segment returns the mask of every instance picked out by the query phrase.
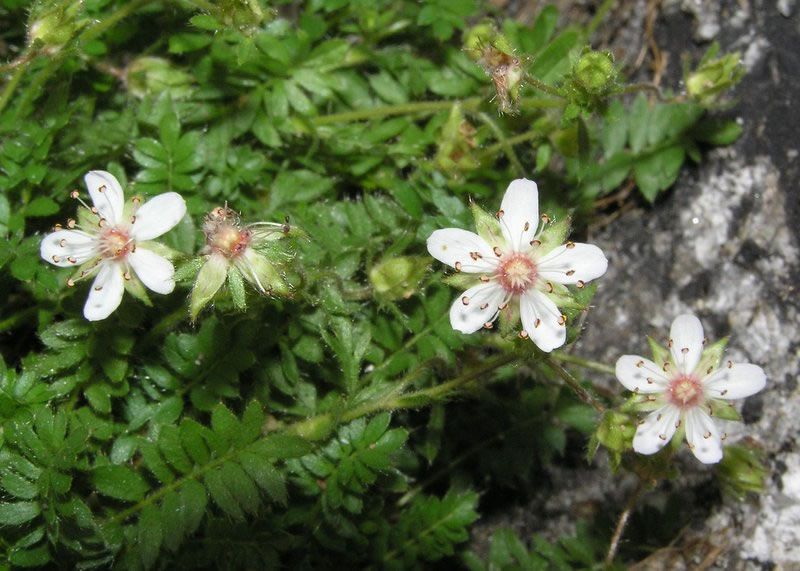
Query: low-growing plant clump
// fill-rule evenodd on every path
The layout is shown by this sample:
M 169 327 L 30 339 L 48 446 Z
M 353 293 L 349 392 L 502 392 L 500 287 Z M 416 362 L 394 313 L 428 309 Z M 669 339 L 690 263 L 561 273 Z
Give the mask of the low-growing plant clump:
M 692 455 L 714 472 L 717 489 L 737 497 L 760 489 L 764 474 L 757 446 L 728 442 L 721 422 L 739 419 L 730 401 L 755 394 L 768 382 L 759 366 L 726 360 L 726 342 L 707 343 L 697 316 L 676 315 L 668 336 L 651 341 L 652 358 L 625 354 L 615 363 L 594 363 L 573 351 L 589 311 L 611 259 L 585 235 L 588 222 L 612 219 L 620 201 L 650 204 L 672 185 L 687 161 L 702 161 L 704 148 L 733 143 L 742 127 L 718 114 L 742 74 L 737 55 L 710 50 L 701 62 L 688 62 L 682 85 L 636 83 L 593 34 L 607 22 L 613 2 L 606 0 L 586 25 L 571 24 L 550 5 L 524 23 L 479 0 L 223 0 L 0 0 L 0 287 L 5 300 L 0 319 L 0 532 L 6 566 L 54 568 L 454 568 L 485 569 L 618 568 L 668 544 L 697 511 L 673 496 L 658 521 L 620 541 L 642 495 L 678 474 L 674 455 Z M 633 474 L 639 483 L 627 504 L 576 522 L 577 534 L 550 540 L 497 529 L 485 554 L 467 543 L 476 520 L 542 488 L 547 467 L 593 461 L 598 453 L 610 460 L 597 479 Z M 612 392 L 594 383 L 600 375 L 615 376 L 623 386 Z M 644 349 L 629 339 L 632 354 Z

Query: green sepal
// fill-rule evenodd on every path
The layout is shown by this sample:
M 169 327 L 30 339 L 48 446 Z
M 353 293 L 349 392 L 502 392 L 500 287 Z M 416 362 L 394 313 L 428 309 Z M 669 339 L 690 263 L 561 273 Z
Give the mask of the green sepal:
M 288 285 L 276 268 L 265 256 L 249 248 L 241 258 L 245 258 L 237 265 L 242 272 L 244 278 L 255 288 L 261 293 L 282 296 L 290 295 L 290 289 Z
M 137 247 L 144 248 L 169 260 L 173 260 L 183 255 L 181 253 L 159 242 L 151 241 L 137 243 Z
M 611 410 L 606 412 L 601 419 L 595 432 L 592 437 L 588 453 L 588 459 L 590 463 L 601 443 L 608 450 L 612 458 L 612 469 L 617 469 L 621 460 L 621 454 L 632 448 L 632 441 L 636 431 L 636 419 L 629 414 L 623 412 Z
M 541 242 L 536 248 L 538 255 L 543 256 L 547 254 L 554 249 L 564 244 L 569 234 L 571 227 L 571 217 L 567 215 L 557 219 L 552 219 L 545 225 L 537 239 Z
M 176 270 L 174 278 L 177 283 L 193 280 L 205 263 L 206 263 L 207 257 L 203 256 L 198 256 L 180 265 Z
M 702 376 L 709 374 L 720 366 L 723 356 L 729 340 L 729 337 L 725 337 L 705 348 L 702 353 L 701 358 L 696 368 L 697 373 Z
M 659 343 L 652 337 L 648 336 L 648 343 L 650 347 L 654 362 L 660 367 L 662 367 L 666 364 L 671 362 L 671 354 L 668 348 L 665 347 Z
M 191 294 L 190 303 L 190 315 L 192 320 L 195 320 L 200 311 L 211 301 L 224 282 L 226 277 L 228 266 L 227 260 L 222 255 L 211 255 L 199 271 Z
M 510 303 L 504 310 L 500 311 L 498 316 L 499 332 L 504 336 L 517 335 L 521 329 L 519 303 Z
M 505 247 L 506 242 L 502 232 L 500 223 L 495 216 L 491 215 L 473 202 L 470 206 L 474 220 L 477 234 L 482 238 L 492 247 L 496 246 Z
M 129 294 L 151 308 L 152 303 L 142 283 L 135 274 L 130 276 L 130 279 L 124 279 L 124 288 Z
M 665 404 L 657 395 L 632 394 L 625 403 L 623 403 L 618 409 L 623 412 L 650 412 L 656 410 Z
M 710 399 L 705 404 L 711 416 L 718 419 L 734 421 L 741 421 L 742 419 L 741 415 L 734 405 L 730 402 L 718 399 Z
M 239 310 L 242 311 L 246 310 L 246 297 L 244 283 L 241 272 L 236 267 L 230 267 L 227 274 L 227 278 L 228 286 L 234 306 Z
M 454 273 L 444 277 L 442 280 L 443 283 L 449 286 L 463 291 L 478 284 L 480 280 L 476 274 Z

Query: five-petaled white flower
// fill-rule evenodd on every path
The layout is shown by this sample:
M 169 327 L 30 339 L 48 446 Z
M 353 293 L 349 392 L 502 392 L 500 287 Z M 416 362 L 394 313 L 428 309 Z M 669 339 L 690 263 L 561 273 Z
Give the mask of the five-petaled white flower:
M 616 363 L 616 376 L 625 387 L 635 393 L 645 395 L 648 408 L 656 409 L 641 420 L 633 440 L 633 447 L 636 452 L 647 455 L 656 453 L 670 441 L 679 429 L 685 429 L 686 439 L 690 449 L 701 462 L 708 464 L 720 462 L 722 455 L 722 442 L 726 435 L 720 433 L 712 417 L 715 409 L 724 404 L 717 399 L 730 400 L 751 396 L 765 387 L 766 377 L 762 368 L 752 364 L 735 364 L 730 361 L 718 368 L 721 353 L 704 354 L 705 341 L 702 324 L 695 315 L 685 314 L 677 317 L 671 325 L 668 354 L 664 351 L 663 361 L 658 364 L 643 357 L 631 355 L 622 356 Z
M 182 197 L 174 192 L 163 193 L 141 205 L 138 197 L 133 198 L 130 205 L 125 205 L 123 191 L 117 179 L 106 171 L 89 171 L 84 179 L 94 206 L 90 207 L 79 198 L 78 191 L 73 191 L 72 197 L 81 201 L 87 211 L 79 213 L 78 221 L 70 220 L 65 230 L 59 227 L 42 240 L 40 250 L 43 259 L 59 267 L 80 267 L 78 274 L 67 282 L 71 287 L 77 279 L 95 276 L 84 310 L 85 318 L 92 321 L 105 319 L 119 306 L 126 286 L 133 291 L 141 290 L 141 283 L 154 292 L 165 294 L 172 292 L 175 285 L 173 264 L 152 250 L 155 244 L 148 242 L 172 229 L 186 214 L 186 206 Z
M 428 252 L 435 258 L 461 272 L 475 274 L 476 284 L 465 291 L 450 308 L 450 320 L 453 328 L 464 333 L 472 333 L 483 327 L 490 327 L 500 312 L 518 303 L 523 328 L 520 337 L 530 337 L 541 350 L 548 352 L 566 343 L 566 318 L 559 309 L 556 301 L 562 301 L 568 297 L 567 285 L 582 286 L 606 273 L 608 262 L 601 250 L 594 245 L 569 242 L 561 244 L 563 237 L 559 236 L 556 243 L 545 235 L 549 220 L 546 215 L 538 216 L 538 189 L 535 182 L 525 179 L 516 179 L 509 184 L 496 217 L 499 231 L 478 227 L 480 235 L 461 229 L 451 228 L 434 231 L 427 241 Z

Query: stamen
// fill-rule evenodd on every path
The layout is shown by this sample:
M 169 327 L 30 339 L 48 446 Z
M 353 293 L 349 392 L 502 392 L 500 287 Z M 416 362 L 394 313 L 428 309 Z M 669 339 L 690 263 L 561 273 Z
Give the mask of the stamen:
M 52 258 L 53 262 L 57 264 L 58 263 L 60 263 L 61 258 L 55 255 L 53 255 Z
M 675 428 L 677 429 L 680 428 L 681 424 L 682 424 L 682 420 L 680 419 L 678 419 L 675 424 Z
M 77 259 L 76 258 L 72 256 L 68 256 L 67 259 L 67 261 L 73 264 L 77 263 Z
M 73 219 L 68 219 L 67 224 L 68 228 L 72 229 L 75 228 L 76 224 L 76 221 Z
M 500 248 L 497 246 L 496 245 L 493 249 L 494 254 L 498 257 L 500 257 L 502 256 L 502 252 Z
M 75 285 L 75 281 L 71 278 L 70 277 L 67 281 L 68 288 L 69 287 L 74 287 Z
M 454 266 L 456 271 L 459 272 L 461 271 L 462 266 L 461 262 L 457 261 Z
M 101 291 L 103 288 L 103 286 L 97 286 L 93 288 L 95 292 L 96 291 Z
M 482 326 L 486 329 L 492 329 L 493 327 L 493 326 L 492 322 L 487 322 Z
M 528 331 L 522 330 L 519 333 L 519 337 L 522 339 L 527 339 L 529 336 L 527 332 Z
M 545 213 L 544 212 L 541 216 L 541 220 L 546 224 L 550 222 L 551 220 L 549 216 Z
M 499 220 L 503 217 L 505 213 L 504 210 L 501 209 L 496 212 L 495 217 Z
M 546 284 L 548 291 L 548 293 L 553 293 L 554 291 L 554 287 L 552 283 L 551 282 L 547 282 Z
M 501 311 L 507 308 L 508 307 L 508 303 L 506 302 L 504 302 L 498 306 L 498 310 Z
M 645 364 L 644 360 L 641 360 L 637 362 L 636 365 L 637 368 L 641 368 Z
M 471 299 L 467 296 L 463 296 L 461 300 L 463 305 L 466 306 L 469 304 L 470 300 Z
M 727 368 L 731 369 L 733 366 L 733 362 L 729 360 L 728 362 L 727 360 Z
M 575 270 L 573 269 L 566 271 L 566 276 L 571 276 L 575 274 Z
M 536 319 L 534 323 L 534 328 L 538 328 L 539 327 L 541 323 L 541 319 L 537 318 Z
M 489 307 L 489 303 L 487 302 L 483 304 L 478 308 L 482 311 Z
M 580 289 L 582 289 L 584 286 L 585 288 L 585 282 L 581 280 L 578 280 L 576 283 L 576 287 Z
M 479 278 L 481 282 L 486 283 L 490 282 L 491 280 L 491 278 L 489 276 L 483 275 Z
M 685 355 L 686 354 L 689 352 L 689 348 L 685 347 L 681 349 L 681 353 Z
M 537 239 L 534 239 L 530 241 L 530 246 L 532 246 L 537 247 L 541 245 L 541 241 Z
M 474 260 L 472 261 L 477 261 L 480 259 L 482 259 L 482 255 L 478 252 L 470 252 L 470 257 Z
M 132 278 L 131 273 L 126 271 L 123 275 L 123 276 L 126 281 L 130 281 Z
M 703 436 L 704 439 L 707 439 L 711 437 L 711 433 L 710 431 L 706 431 Z
M 572 242 L 571 241 L 567 241 L 565 244 L 565 246 L 567 249 L 571 249 L 575 248 L 575 244 Z
M 662 441 L 666 441 L 667 439 L 666 435 L 664 434 L 659 434 L 658 436 Z
M 562 314 L 560 315 L 558 323 L 563 326 L 566 325 L 567 319 L 566 315 Z
M 527 232 L 530 228 L 530 224 L 527 220 L 524 225 L 524 230 L 522 231 Z

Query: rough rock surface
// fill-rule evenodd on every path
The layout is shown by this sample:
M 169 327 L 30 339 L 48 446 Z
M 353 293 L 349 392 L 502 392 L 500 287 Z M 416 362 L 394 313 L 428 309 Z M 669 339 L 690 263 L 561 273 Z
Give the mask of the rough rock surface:
M 800 363 L 800 300 L 797 289 L 800 267 L 800 131 L 800 15 L 794 1 L 769 2 L 761 0 L 665 0 L 653 32 L 660 48 L 670 54 L 664 83 L 674 85 L 681 79 L 681 57 L 687 55 L 695 61 L 713 39 L 726 51 L 739 50 L 748 73 L 736 92 L 737 103 L 731 110 L 746 128 L 743 136 L 733 147 L 712 151 L 699 167 L 685 171 L 673 189 L 654 206 L 628 212 L 590 239 L 606 251 L 611 262 L 597 294 L 585 335 L 575 349 L 580 355 L 611 363 L 624 353 L 647 354 L 646 334 L 663 339 L 674 316 L 689 310 L 700 316 L 710 340 L 731 334 L 728 358 L 762 365 L 768 374 L 768 388 L 743 404 L 744 425 L 728 431 L 732 442 L 746 435 L 766 450 L 770 472 L 765 493 L 744 502 L 700 496 L 713 473 L 685 452 L 681 456 L 683 478 L 675 486 L 697 491 L 696 500 L 709 506 L 673 547 L 651 556 L 641 567 L 659 569 L 713 568 L 718 569 L 800 569 L 800 398 L 797 380 Z M 566 532 L 587 505 L 615 512 L 630 488 L 630 482 L 619 482 L 601 465 L 551 474 L 551 488 L 528 504 L 488 520 L 482 535 L 501 524 L 554 537 Z M 632 28 L 642 23 L 639 15 L 618 33 L 613 45 L 630 40 Z M 646 14 L 647 0 L 631 2 L 630 14 Z M 618 390 L 615 380 L 607 377 L 608 386 Z

